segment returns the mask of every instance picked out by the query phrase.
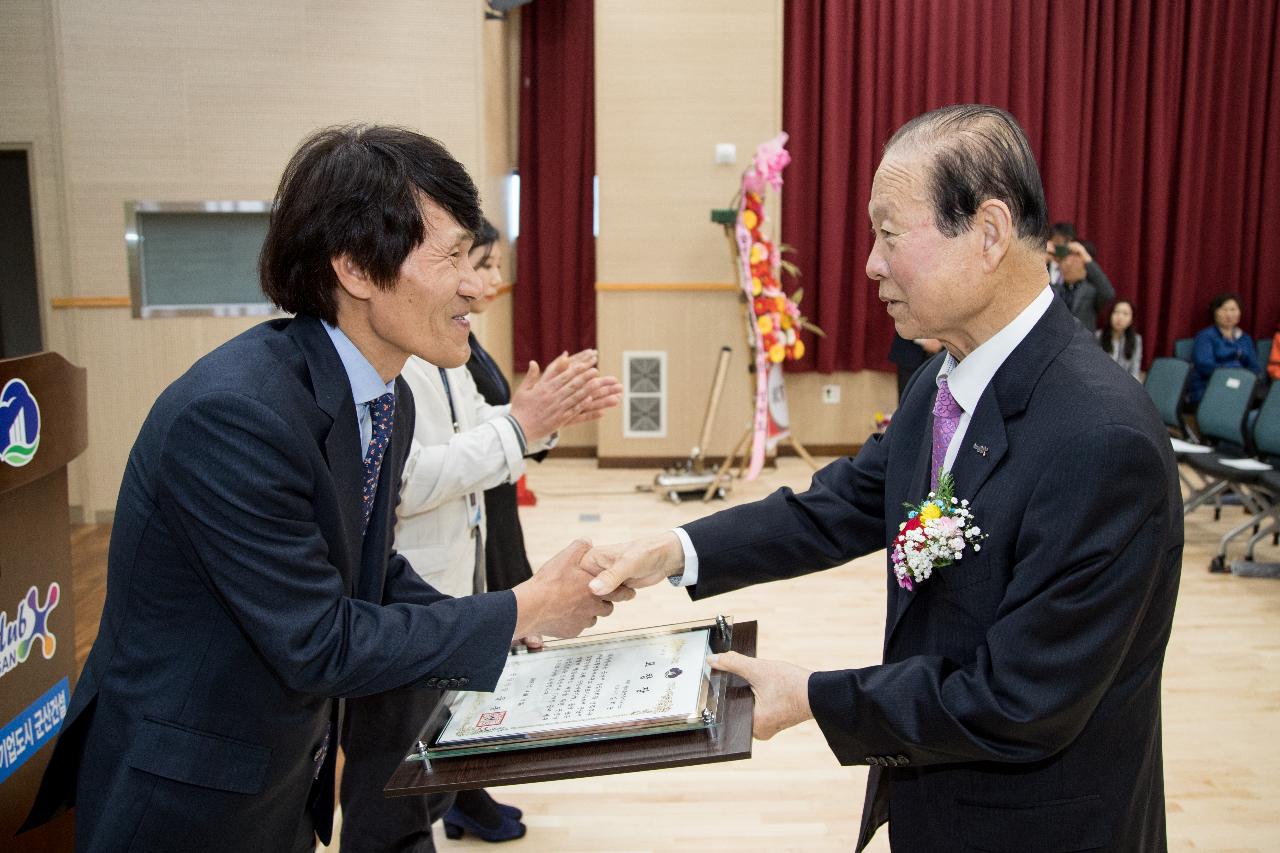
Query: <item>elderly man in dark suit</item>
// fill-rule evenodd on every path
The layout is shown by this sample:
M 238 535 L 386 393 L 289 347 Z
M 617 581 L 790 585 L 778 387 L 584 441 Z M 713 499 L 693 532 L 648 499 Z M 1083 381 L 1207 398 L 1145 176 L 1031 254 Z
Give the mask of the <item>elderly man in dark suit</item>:
M 374 127 L 323 130 L 305 142 L 285 169 L 261 259 L 263 292 L 292 317 L 258 325 L 201 359 L 158 398 L 131 452 L 116 509 L 100 633 L 86 662 L 28 825 L 36 825 L 58 809 L 76 804 L 77 849 L 88 851 L 307 851 L 330 839 L 334 796 L 334 761 L 343 710 L 335 697 L 360 697 L 409 685 L 485 690 L 495 686 L 512 639 L 538 633 L 574 635 L 612 607 L 587 592 L 588 574 L 576 566 L 586 543 L 576 544 L 515 590 L 453 599 L 430 588 L 392 548 L 398 485 L 413 426 L 412 396 L 398 374 L 411 353 L 443 366 L 459 366 L 469 358 L 467 308 L 482 290 L 467 253 L 480 217 L 477 194 L 464 169 L 436 142 L 405 129 Z
M 591 551 L 584 561 L 600 594 L 622 584 L 639 587 L 670 578 L 697 598 L 838 565 L 892 543 L 906 517 L 903 503 L 920 504 L 941 472 L 948 474 L 987 539 L 909 588 L 887 571 L 888 610 L 882 664 L 831 672 L 809 672 L 789 664 L 721 654 L 717 666 L 745 677 L 756 693 L 755 734 L 762 738 L 814 717 L 841 764 L 871 764 L 859 849 L 887 819 L 894 850 L 1151 851 L 1166 848 L 1160 732 L 1160 681 L 1180 574 L 1182 527 L 1176 468 L 1159 416 L 1046 286 L 1042 254 L 1047 221 L 1040 178 L 1024 135 L 1012 116 L 990 106 L 952 106 L 912 119 L 891 138 L 875 178 L 869 207 L 876 238 L 866 269 L 904 338 L 937 337 L 947 349 L 919 371 L 888 431 L 818 473 L 802 495 L 783 489 L 762 501 L 723 511 L 661 536 Z

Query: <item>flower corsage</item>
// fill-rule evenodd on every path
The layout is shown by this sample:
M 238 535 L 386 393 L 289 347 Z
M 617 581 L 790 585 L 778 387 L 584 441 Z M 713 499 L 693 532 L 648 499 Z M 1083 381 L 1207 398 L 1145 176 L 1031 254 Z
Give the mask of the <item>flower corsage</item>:
M 967 545 L 976 552 L 980 550 L 980 542 L 987 537 L 975 523 L 968 500 L 958 500 L 954 495 L 954 479 L 950 473 L 940 475 L 936 492 L 931 492 L 919 506 L 904 504 L 908 512 L 907 520 L 902 523 L 891 547 L 891 558 L 898 585 L 912 591 L 915 584 L 928 579 L 935 571 L 961 559 Z

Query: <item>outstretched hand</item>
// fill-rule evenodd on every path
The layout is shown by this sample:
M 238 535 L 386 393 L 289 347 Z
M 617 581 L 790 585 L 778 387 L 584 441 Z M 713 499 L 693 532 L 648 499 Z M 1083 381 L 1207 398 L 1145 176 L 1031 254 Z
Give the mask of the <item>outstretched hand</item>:
M 525 380 L 512 397 L 510 413 L 519 423 L 528 441 L 537 443 L 564 427 L 600 418 L 607 409 L 617 405 L 621 401 L 623 389 L 620 382 L 613 376 L 601 376 L 596 366 L 597 356 L 595 350 L 584 350 L 571 356 L 565 353 L 558 357 L 543 372 L 536 362 L 530 362 Z
M 590 584 L 591 591 L 598 596 L 606 596 L 621 588 L 636 589 L 656 584 L 670 576 L 680 573 L 684 566 L 684 552 L 674 531 L 622 544 L 595 547 L 586 552 L 580 562 L 581 567 L 595 577 Z
M 517 620 L 513 639 L 536 637 L 539 641 L 543 634 L 559 637 L 574 637 L 595 624 L 598 618 L 611 614 L 614 603 L 635 597 L 634 590 L 627 588 L 617 590 L 604 597 L 596 596 L 587 586 L 592 577 L 578 565 L 591 546 L 586 540 L 576 540 L 548 561 L 530 579 L 513 588 L 517 604 Z
M 748 682 L 755 696 L 753 723 L 753 736 L 760 740 L 768 740 L 781 731 L 813 718 L 808 698 L 808 682 L 811 672 L 789 663 L 748 657 L 734 651 L 711 656 L 710 661 L 713 668 L 738 675 Z

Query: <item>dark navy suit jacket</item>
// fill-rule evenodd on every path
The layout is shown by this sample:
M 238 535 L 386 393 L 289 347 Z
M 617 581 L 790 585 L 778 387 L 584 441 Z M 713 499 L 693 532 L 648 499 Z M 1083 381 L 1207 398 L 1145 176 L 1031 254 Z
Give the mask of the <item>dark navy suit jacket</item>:
M 882 665 L 811 675 L 808 697 L 820 727 L 841 764 L 871 764 L 859 850 L 887 818 L 894 851 L 1152 851 L 1166 848 L 1161 754 L 1160 681 L 1179 580 L 1183 535 L 1178 477 L 1166 432 L 1146 396 L 1056 301 L 998 371 L 977 405 L 953 468 L 957 497 L 970 499 L 976 522 L 990 538 L 910 591 L 899 588 L 885 565 L 888 609 Z M 904 518 L 903 502 L 919 503 L 928 492 L 932 405 L 939 358 L 919 372 L 885 436 L 873 436 L 856 457 L 839 460 L 816 474 L 808 492 L 779 491 L 759 503 L 723 511 L 685 527 L 700 558 L 695 598 L 826 568 L 885 547 Z
M 31 816 L 30 826 L 75 803 L 78 849 L 91 851 L 154 850 L 278 851 L 292 847 L 309 811 L 322 840 L 328 841 L 332 813 L 335 743 L 314 781 L 319 744 L 337 717 L 336 697 L 362 696 L 413 683 L 487 690 L 496 685 L 514 629 L 516 605 L 509 591 L 453 600 L 429 587 L 392 548 L 399 475 L 413 430 L 413 400 L 407 385 L 397 379 L 395 421 L 366 534 L 361 533 L 361 447 L 349 380 L 321 322 L 306 316 L 262 323 L 204 357 L 159 396 L 131 452 L 116 508 L 102 620 Z

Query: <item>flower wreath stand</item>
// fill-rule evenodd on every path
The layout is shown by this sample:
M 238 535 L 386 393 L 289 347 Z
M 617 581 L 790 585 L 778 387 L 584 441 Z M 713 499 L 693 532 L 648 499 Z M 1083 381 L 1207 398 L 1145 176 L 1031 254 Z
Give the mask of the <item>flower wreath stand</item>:
M 782 188 L 781 172 L 791 159 L 784 147 L 787 137 L 785 132 L 759 146 L 751 163 L 744 172 L 740 189 L 729 208 L 711 210 L 711 220 L 723 226 L 734 266 L 748 350 L 752 355 L 748 378 L 754 403 L 754 420 L 719 468 L 717 480 L 739 460 L 734 477 L 756 478 L 767 455 L 785 442 L 816 471 L 818 466 L 791 428 L 782 365 L 787 360 L 800 360 L 806 349 L 798 334 L 803 328 L 825 338 L 823 331 L 800 314 L 801 288 L 789 297 L 781 288 L 781 272 L 797 277 L 800 271 L 781 257 L 785 247 L 778 247 L 765 233 L 764 201 L 767 187 Z

